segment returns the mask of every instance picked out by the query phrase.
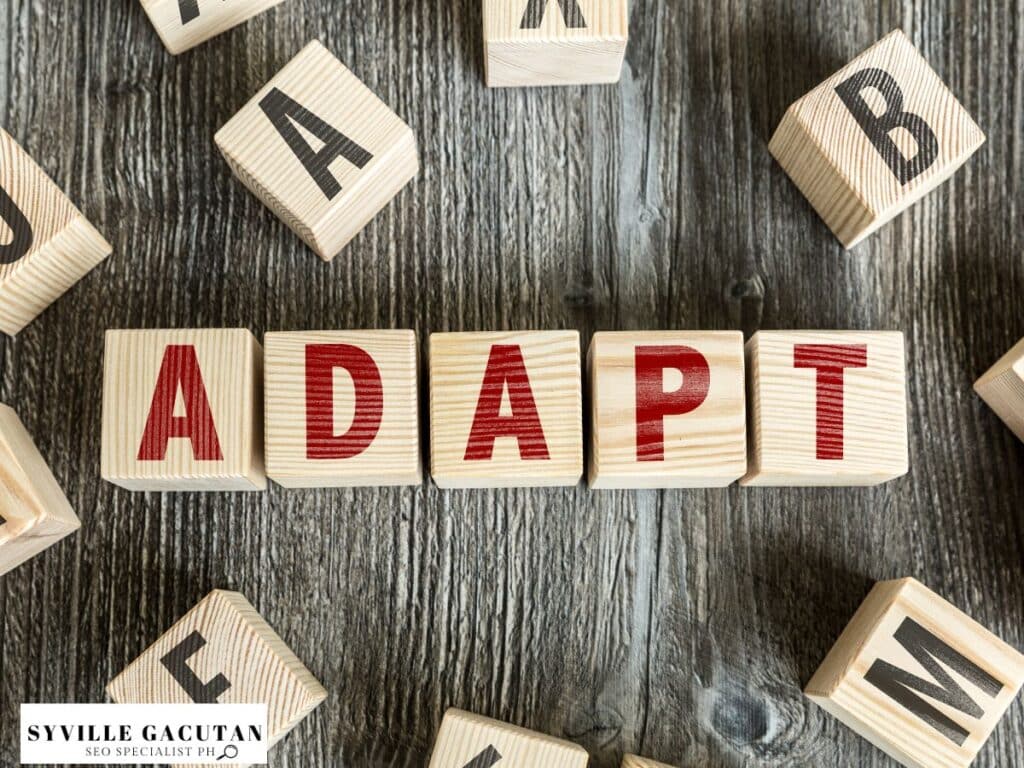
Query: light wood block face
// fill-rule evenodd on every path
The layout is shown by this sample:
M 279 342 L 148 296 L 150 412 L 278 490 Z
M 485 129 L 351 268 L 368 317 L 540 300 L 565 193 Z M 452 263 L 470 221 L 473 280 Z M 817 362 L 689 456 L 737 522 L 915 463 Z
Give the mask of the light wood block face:
M 580 340 L 576 331 L 436 333 L 430 337 L 430 415 L 432 476 L 440 488 L 470 488 L 571 486 L 579 482 L 583 470 Z
M 743 333 L 667 331 L 663 332 L 615 332 L 594 334 L 587 357 L 591 399 L 591 445 L 588 482 L 592 488 L 655 488 L 724 487 L 745 475 L 747 464 Z
M 445 714 L 428 768 L 532 768 L 588 768 L 589 754 L 580 746 L 542 734 L 455 709 L 449 709 Z
M 284 0 L 141 0 L 141 4 L 169 53 L 176 55 L 192 48 L 244 22 L 270 8 L 280 4 Z
M 1024 684 L 1024 657 L 946 601 L 912 579 L 878 583 L 806 688 L 807 696 L 905 766 L 917 768 L 965 768 L 970 765 Z
M 857 486 L 878 484 L 905 475 L 909 467 L 904 338 L 900 332 L 814 331 L 759 332 L 747 344 L 749 427 L 749 471 L 740 484 L 756 486 Z
M 54 544 L 80 527 L 80 523 L 64 493 L 16 413 L 8 406 L 0 405 L 0 575 L 6 573 Z
M 217 590 L 208 595 L 114 679 L 107 687 L 107 693 L 114 702 L 124 704 L 213 704 L 267 704 L 269 744 L 277 743 L 326 698 L 327 692 L 246 599 L 239 593 Z
M 624 760 L 622 764 L 622 768 L 674 768 L 666 764 L 643 758 L 633 755 L 625 755 Z
M 0 332 L 15 335 L 110 254 L 113 249 L 47 175 L 8 134 L 0 130 Z
M 849 249 L 947 180 L 986 140 L 981 130 L 902 31 L 897 29 L 790 107 L 769 145 L 771 152 L 843 244 Z
M 208 330 L 166 330 L 108 331 L 106 335 L 101 476 L 109 482 L 134 491 L 223 491 L 266 490 L 263 458 L 262 348 L 250 332 L 243 329 L 212 329 Z
M 321 257 L 330 262 L 419 171 L 417 143 L 411 129 L 318 41 L 310 43 L 216 134 L 216 143 L 238 178 L 300 236 Z
M 619 81 L 628 40 L 629 14 L 627 0 L 483 0 L 486 82 L 491 87 L 539 86 L 613 83 Z
M 324 487 L 417 485 L 423 481 L 419 438 L 417 341 L 414 331 L 369 331 L 274 333 L 265 335 L 265 423 L 267 476 L 285 487 Z
M 1024 440 L 1024 340 L 1022 340 L 977 381 L 974 386 L 976 392 L 1015 434 L 1019 439 Z

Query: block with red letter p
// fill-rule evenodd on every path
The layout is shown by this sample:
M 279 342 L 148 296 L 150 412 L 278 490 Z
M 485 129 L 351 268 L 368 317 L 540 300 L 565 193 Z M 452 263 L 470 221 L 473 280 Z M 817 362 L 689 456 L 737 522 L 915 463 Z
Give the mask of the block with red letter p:
M 213 329 L 209 330 L 147 330 L 106 332 L 101 471 L 104 480 L 135 491 L 211 491 L 266 490 L 263 462 L 262 385 L 262 349 L 253 335 L 245 329 Z
M 410 330 L 269 333 L 265 338 L 265 422 L 267 475 L 284 487 L 394 486 L 419 484 L 422 479 L 418 409 L 417 335 Z
M 749 427 L 749 471 L 740 484 L 756 486 L 847 486 L 876 485 L 903 475 L 908 471 L 908 432 L 904 341 L 902 333 L 842 331 L 764 332 L 757 333 L 747 344 Z
M 595 334 L 589 347 L 588 362 L 591 398 L 591 447 L 588 480 L 592 488 L 632 488 L 723 487 L 744 476 L 747 465 L 743 334 L 738 332 L 705 332 L 667 331 L 663 332 L 616 332 Z
M 435 483 L 444 488 L 573 486 L 581 479 L 583 469 L 582 394 L 579 333 L 572 331 L 436 333 L 430 337 L 429 369 L 430 374 L 431 467 Z

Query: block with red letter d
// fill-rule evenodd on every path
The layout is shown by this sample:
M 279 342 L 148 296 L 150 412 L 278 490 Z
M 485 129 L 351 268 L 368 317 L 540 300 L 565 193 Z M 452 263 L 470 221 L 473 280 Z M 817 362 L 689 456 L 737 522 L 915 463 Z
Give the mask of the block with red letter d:
M 908 436 L 904 334 L 897 332 L 809 331 L 805 332 L 759 332 L 747 344 L 750 427 L 749 472 L 740 484 L 758 486 L 858 486 L 879 484 L 903 475 L 908 471 Z
M 105 353 L 101 475 L 106 480 L 132 491 L 211 491 L 266 490 L 263 460 L 262 401 L 262 348 L 249 330 L 218 329 L 214 330 L 159 330 L 107 331 Z
M 422 477 L 419 436 L 417 347 L 416 334 L 410 330 L 269 333 L 265 338 L 265 419 L 267 475 L 284 487 L 396 486 L 420 484 Z
M 539 331 L 528 332 L 437 333 L 430 337 L 429 369 L 430 373 L 431 468 L 434 481 L 442 488 L 571 486 L 579 482 L 583 472 L 582 393 L 579 333 L 573 331 Z
M 739 332 L 664 331 L 660 332 L 610 332 L 594 334 L 588 356 L 591 402 L 591 445 L 588 479 L 592 488 L 652 488 L 723 487 L 739 479 L 747 471 L 743 335 Z

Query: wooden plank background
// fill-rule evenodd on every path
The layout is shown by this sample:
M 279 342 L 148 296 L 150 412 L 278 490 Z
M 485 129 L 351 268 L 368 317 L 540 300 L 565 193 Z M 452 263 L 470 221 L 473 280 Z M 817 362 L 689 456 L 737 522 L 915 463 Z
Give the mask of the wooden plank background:
M 800 691 L 876 578 L 916 575 L 1016 647 L 1024 647 L 1024 449 L 972 393 L 969 384 L 1024 333 L 1021 184 L 1024 156 L 1024 1 L 633 0 L 630 52 L 620 86 L 491 92 L 482 85 L 481 0 L 295 0 L 177 59 L 166 54 L 136 1 L 3 0 L 0 10 L 0 119 L 111 240 L 115 255 L 15 340 L 0 341 L 0 400 L 17 407 L 85 522 L 80 534 L 0 580 L 0 764 L 16 765 L 19 702 L 103 700 L 103 685 L 212 587 L 236 588 L 248 596 L 332 693 L 327 703 L 273 752 L 274 766 L 423 766 L 445 707 L 456 705 L 579 741 L 607 768 L 627 749 L 682 766 L 887 766 L 891 761 L 806 701 Z M 254 330 L 390 327 L 438 330 L 526 328 L 631 329 L 902 328 L 909 347 L 912 472 L 907 478 L 877 489 L 660 492 L 364 490 L 225 495 L 132 495 L 99 481 L 102 338 L 107 327 L 246 326 Z M 765 149 L 787 105 L 896 25 L 904 28 L 987 132 L 990 142 L 951 182 L 852 254 L 845 254 Z M 235 180 L 213 146 L 213 133 L 308 40 L 317 36 L 412 125 L 421 141 L 424 172 L 334 263 L 325 266 Z M 1024 765 L 1024 709 L 1018 700 L 976 764 L 988 768 Z

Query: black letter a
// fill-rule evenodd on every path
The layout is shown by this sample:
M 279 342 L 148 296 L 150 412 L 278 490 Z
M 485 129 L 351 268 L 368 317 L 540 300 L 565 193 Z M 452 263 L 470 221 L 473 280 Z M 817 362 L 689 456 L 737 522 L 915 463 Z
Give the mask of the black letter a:
M 940 661 L 963 678 L 969 681 L 991 697 L 997 696 L 1004 685 L 911 619 L 906 618 L 893 636 L 934 679 L 935 683 L 927 681 L 882 660 L 876 660 L 865 676 L 866 680 L 899 704 L 937 730 L 956 745 L 963 745 L 970 733 L 937 708 L 918 696 L 915 691 L 978 720 L 985 714 L 983 710 L 940 665 Z
M 206 640 L 198 631 L 194 631 L 161 659 L 161 663 L 195 703 L 204 704 L 217 703 L 217 699 L 230 688 L 231 684 L 223 674 L 219 674 L 207 683 L 203 683 L 187 664 L 187 660 L 206 645 Z
M 31 226 L 24 214 L 18 209 L 13 200 L 1 186 L 0 188 L 0 220 L 4 221 L 11 230 L 13 238 L 6 244 L 0 244 L 0 265 L 9 264 L 14 264 L 27 254 L 33 242 L 33 234 Z
M 521 24 L 521 29 L 538 29 L 542 23 L 546 8 L 551 0 L 529 0 L 529 4 L 526 9 Z M 559 4 L 566 27 L 579 29 L 586 28 L 587 25 L 577 0 L 558 0 Z
M 920 116 L 903 111 L 903 94 L 895 80 L 886 71 L 872 68 L 858 72 L 836 87 L 836 92 L 901 183 L 905 185 L 929 168 L 937 158 L 939 150 L 938 141 L 933 131 Z M 907 160 L 889 134 L 896 128 L 903 128 L 912 135 L 919 148 L 915 157 Z M 861 94 L 869 87 L 879 91 L 886 103 L 886 112 L 877 117 Z
M 374 156 L 275 87 L 260 102 L 261 107 L 276 129 L 316 182 L 328 199 L 333 199 L 341 190 L 341 186 L 328 167 L 338 156 L 343 157 L 361 170 Z M 292 121 L 297 123 L 324 142 L 324 146 L 317 152 L 305 141 Z

